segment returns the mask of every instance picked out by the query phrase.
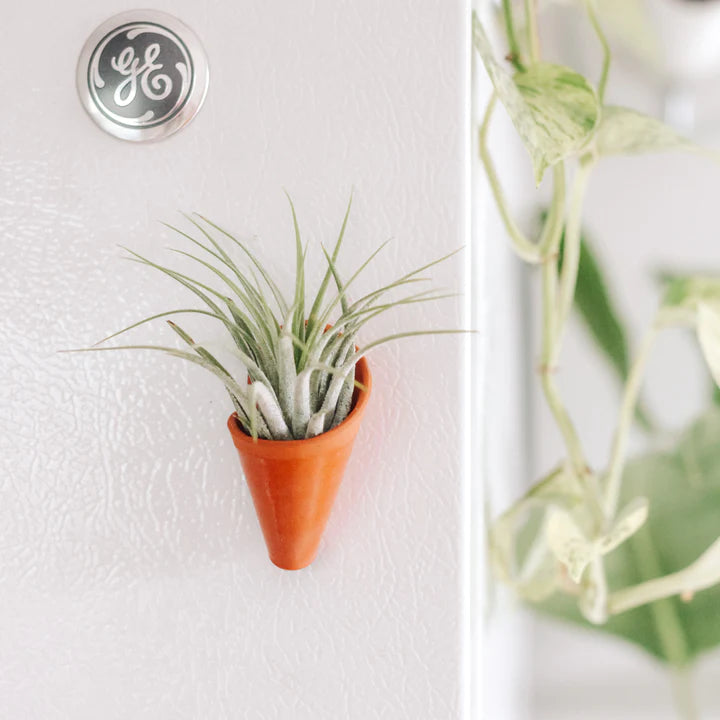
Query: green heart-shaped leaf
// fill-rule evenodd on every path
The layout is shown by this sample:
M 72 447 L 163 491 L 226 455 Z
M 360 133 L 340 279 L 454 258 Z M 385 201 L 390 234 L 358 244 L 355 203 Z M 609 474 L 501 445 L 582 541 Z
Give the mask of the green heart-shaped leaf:
M 536 182 L 540 182 L 546 169 L 566 158 L 576 155 L 585 146 L 595 130 L 600 114 L 600 107 L 595 91 L 583 76 L 566 67 L 547 63 L 537 63 L 511 77 L 495 58 L 490 43 L 478 18 L 473 16 L 473 44 L 480 55 L 497 94 L 507 111 L 530 155 L 533 165 Z
M 657 119 L 624 107 L 606 106 L 602 112 L 602 118 L 595 137 L 595 144 L 598 154 L 602 156 L 636 154 L 680 150 L 699 152 L 700 148 Z

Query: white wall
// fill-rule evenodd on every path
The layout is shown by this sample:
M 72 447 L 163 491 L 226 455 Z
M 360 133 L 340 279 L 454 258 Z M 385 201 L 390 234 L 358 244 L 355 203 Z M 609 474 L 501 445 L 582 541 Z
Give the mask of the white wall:
M 465 243 L 467 12 L 465 1 L 435 3 L 392 0 L 236 3 L 157 0 L 152 6 L 179 16 L 199 34 L 209 54 L 212 78 L 205 108 L 187 129 L 160 144 L 133 146 L 104 135 L 84 114 L 74 88 L 76 58 L 87 35 L 103 20 L 135 3 L 26 1 L 5 9 L 0 34 L 0 94 L 5 100 L 0 133 L 0 578 L 0 717 L 8 720 L 224 718 L 282 719 L 456 718 L 461 714 L 462 521 L 463 341 L 453 337 L 404 341 L 371 357 L 375 391 L 317 561 L 308 570 L 287 574 L 270 565 L 225 423 L 230 410 L 222 388 L 198 369 L 153 354 L 57 355 L 58 349 L 85 345 L 153 311 L 192 302 L 182 291 L 119 259 L 118 242 L 160 258 L 171 237 L 156 221 L 173 219 L 177 209 L 202 211 L 240 233 L 258 233 L 257 250 L 287 281 L 292 271 L 291 226 L 282 187 L 291 191 L 308 237 L 328 241 L 336 231 L 352 184 L 357 190 L 343 267 L 350 268 L 390 235 L 397 239 L 366 277 L 366 288 Z M 463 325 L 462 300 L 386 318 L 374 331 Z M 440 283 L 461 291 L 465 285 L 465 260 L 457 258 L 435 274 Z M 138 340 L 171 340 L 160 327 L 138 332 Z

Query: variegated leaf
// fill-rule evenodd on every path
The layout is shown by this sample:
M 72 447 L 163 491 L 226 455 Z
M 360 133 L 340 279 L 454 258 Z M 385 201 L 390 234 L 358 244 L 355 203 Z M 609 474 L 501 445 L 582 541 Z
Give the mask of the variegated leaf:
M 598 549 L 601 554 L 607 554 L 616 548 L 641 528 L 647 519 L 649 504 L 647 498 L 643 497 L 638 497 L 632 501 L 619 513 L 618 517 L 609 533 L 608 533 L 598 540 Z
M 566 568 L 571 579 L 575 582 L 579 582 L 585 569 L 598 553 L 594 544 L 586 538 L 569 513 L 563 510 L 556 509 L 551 512 L 547 523 L 546 534 L 548 545 L 556 557 Z
M 547 509 L 556 507 L 565 508 L 575 507 L 582 497 L 579 481 L 569 467 L 562 466 L 537 483 L 529 492 L 493 523 L 489 536 L 489 554 L 496 577 L 509 585 L 522 597 L 532 602 L 539 602 L 553 593 L 560 579 L 557 560 L 548 547 L 545 519 L 539 527 L 539 531 L 522 558 L 518 557 L 518 541 L 519 531 L 533 512 L 545 514 Z
M 613 590 L 603 603 L 602 577 L 598 575 L 595 591 L 583 603 L 582 617 L 572 596 L 556 593 L 543 604 L 543 610 L 555 616 L 588 627 L 588 619 L 602 618 L 604 604 L 611 615 L 606 624 L 594 627 L 610 636 L 625 638 L 667 665 L 691 668 L 697 659 L 720 647 L 720 547 L 718 518 L 720 514 L 720 408 L 714 407 L 683 433 L 675 447 L 666 447 L 629 463 L 624 475 L 623 496 L 626 502 L 641 495 L 651 497 L 651 511 L 646 522 L 637 533 L 610 554 L 602 557 L 607 575 L 607 585 Z M 672 616 L 677 639 L 682 638 L 682 651 L 679 655 L 675 643 L 668 645 L 657 629 L 658 618 Z M 583 586 L 593 573 L 589 569 L 583 577 Z M 659 598 L 668 598 L 661 606 L 653 603 Z
M 602 156 L 637 154 L 678 150 L 700 151 L 697 146 L 657 119 L 627 108 L 614 106 L 603 107 L 602 116 L 594 141 L 598 154 Z
M 600 114 L 599 104 L 595 91 L 583 76 L 566 67 L 547 63 L 536 63 L 524 71 L 511 76 L 496 59 L 489 41 L 478 18 L 473 16 L 473 44 L 481 57 L 498 96 L 505 108 L 528 151 L 532 161 L 536 182 L 540 182 L 546 169 L 566 158 L 576 155 L 585 146 L 595 130 Z
M 580 598 L 578 604 L 579 610 L 587 621 L 595 625 L 603 625 L 608 619 L 608 591 L 606 575 L 602 557 L 598 555 L 591 562 L 583 580 Z
M 706 276 L 679 276 L 671 276 L 668 281 L 662 304 L 663 312 L 667 318 L 677 325 L 697 326 L 698 306 L 703 303 L 720 308 L 720 277 Z

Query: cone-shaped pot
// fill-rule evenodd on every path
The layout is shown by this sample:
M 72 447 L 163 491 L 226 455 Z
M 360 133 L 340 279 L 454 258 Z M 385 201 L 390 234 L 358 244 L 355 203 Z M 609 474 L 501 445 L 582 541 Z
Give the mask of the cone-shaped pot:
M 242 430 L 235 413 L 229 417 L 228 426 L 237 449 L 265 540 L 271 561 L 281 569 L 294 570 L 304 568 L 314 560 L 363 416 L 371 389 L 371 375 L 366 361 L 363 357 L 356 365 L 356 378 L 367 390 L 355 389 L 352 408 L 346 419 L 337 427 L 313 438 L 300 440 L 254 440 Z

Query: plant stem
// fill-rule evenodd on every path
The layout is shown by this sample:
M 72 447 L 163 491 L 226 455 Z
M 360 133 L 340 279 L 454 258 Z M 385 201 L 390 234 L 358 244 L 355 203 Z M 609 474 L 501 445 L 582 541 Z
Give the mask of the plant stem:
M 553 197 L 543 230 L 539 242 L 542 259 L 550 262 L 551 256 L 557 259 L 564 220 L 566 186 L 565 177 L 565 168 L 563 162 L 559 162 L 553 168 Z
M 575 175 L 566 224 L 558 307 L 558 334 L 555 351 L 559 353 L 562 343 L 563 334 L 573 303 L 576 287 L 580 256 L 581 244 L 581 222 L 585 194 L 593 162 L 580 162 Z M 554 362 L 555 358 L 550 361 Z
M 545 398 L 561 433 L 571 461 L 580 477 L 585 475 L 586 464 L 579 438 L 559 394 L 554 379 L 557 338 L 558 333 L 557 318 L 558 285 L 557 258 L 562 229 L 565 201 L 565 172 L 564 163 L 559 163 L 553 167 L 553 193 L 551 205 L 540 242 L 540 250 L 542 257 L 542 343 L 540 375 Z
M 716 585 L 720 580 L 720 537 L 693 562 L 681 570 L 650 579 L 614 592 L 607 601 L 610 614 L 618 614 L 656 601 L 681 595 L 685 592 L 698 592 Z
M 586 468 L 586 464 L 579 439 L 568 413 L 561 399 L 555 383 L 554 374 L 555 369 L 549 360 L 554 356 L 555 330 L 555 303 L 557 279 L 556 263 L 554 259 L 545 260 L 542 269 L 543 323 L 543 336 L 540 375 L 542 385 L 546 400 L 562 435 L 571 461 L 580 478 L 584 476 Z
M 686 673 L 689 659 L 688 641 L 674 601 L 668 597 L 649 604 L 661 650 L 669 665 L 676 681 L 673 688 L 677 709 L 682 720 L 697 720 L 697 715 L 693 698 L 685 677 L 685 683 L 679 682 L 680 674 Z M 644 578 L 661 576 L 663 570 L 656 552 L 650 530 L 646 527 L 630 539 L 630 546 L 640 577 Z
M 681 669 L 671 669 L 671 674 L 673 693 L 678 714 L 679 720 L 699 720 L 699 715 L 692 688 L 691 681 L 691 671 L 687 668 Z
M 681 667 L 687 663 L 688 657 L 687 641 L 683 628 L 672 599 L 666 598 L 656 601 L 650 605 L 662 650 L 669 663 L 676 667 Z M 652 537 L 646 527 L 644 532 L 638 533 L 633 539 L 631 544 L 643 576 L 659 576 L 663 572 L 653 545 Z
M 488 103 L 479 133 L 479 154 L 484 166 L 485 172 L 499 212 L 511 240 L 512 246 L 516 253 L 523 259 L 531 263 L 537 263 L 541 260 L 539 246 L 528 239 L 522 232 L 513 220 L 488 148 L 487 139 L 490 123 L 497 99 L 497 95 L 493 92 Z
M 517 70 L 521 72 L 525 70 L 522 59 L 517 38 L 515 32 L 512 5 L 512 0 L 503 0 L 502 4 L 509 50 L 508 59 Z
M 539 36 L 537 20 L 537 10 L 535 0 L 525 0 L 525 11 L 527 27 L 528 43 L 531 58 L 533 62 L 537 62 L 540 57 Z
M 601 45 L 603 54 L 602 68 L 597 91 L 601 106 L 604 101 L 604 96 L 608 78 L 611 56 L 609 45 L 601 25 L 597 16 L 595 0 L 585 0 L 585 5 L 589 19 Z
M 605 504 L 608 517 L 614 517 L 618 507 L 622 475 L 626 459 L 628 440 L 643 378 L 648 360 L 660 328 L 660 324 L 657 320 L 647 332 L 641 344 L 640 348 L 631 368 L 625 388 L 612 447 L 610 464 L 606 483 L 605 498 Z
M 569 457 L 576 471 L 580 477 L 584 476 L 587 467 L 580 442 L 571 420 L 562 402 L 552 375 L 552 370 L 544 367 L 541 370 L 543 388 L 547 404 L 552 412 L 566 446 Z

